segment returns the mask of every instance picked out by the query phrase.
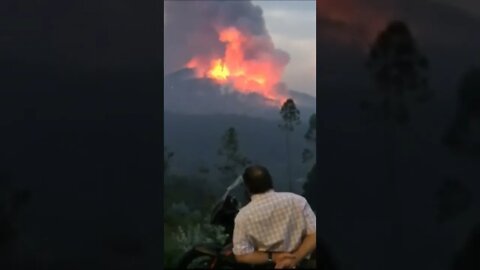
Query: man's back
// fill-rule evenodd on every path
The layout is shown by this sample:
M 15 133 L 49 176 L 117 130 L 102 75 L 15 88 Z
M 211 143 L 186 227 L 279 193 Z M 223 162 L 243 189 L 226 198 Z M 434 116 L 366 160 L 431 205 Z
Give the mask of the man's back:
M 234 236 L 235 250 L 236 254 L 248 253 L 254 249 L 260 251 L 285 252 L 293 252 L 300 244 L 304 236 L 309 233 L 315 232 L 316 222 L 315 216 L 305 198 L 292 193 L 278 192 L 272 190 L 261 194 L 253 195 L 251 202 L 241 209 L 235 221 L 235 232 Z

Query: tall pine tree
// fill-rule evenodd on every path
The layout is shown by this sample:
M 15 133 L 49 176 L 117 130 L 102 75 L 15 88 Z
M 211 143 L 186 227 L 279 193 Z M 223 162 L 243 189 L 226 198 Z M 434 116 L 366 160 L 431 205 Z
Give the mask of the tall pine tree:
M 292 171 L 291 148 L 291 134 L 295 129 L 296 126 L 300 124 L 300 112 L 297 108 L 293 99 L 289 99 L 284 102 L 281 108 L 280 113 L 282 119 L 282 123 L 278 127 L 285 132 L 286 143 L 287 161 L 287 172 L 289 192 L 293 190 L 292 185 Z

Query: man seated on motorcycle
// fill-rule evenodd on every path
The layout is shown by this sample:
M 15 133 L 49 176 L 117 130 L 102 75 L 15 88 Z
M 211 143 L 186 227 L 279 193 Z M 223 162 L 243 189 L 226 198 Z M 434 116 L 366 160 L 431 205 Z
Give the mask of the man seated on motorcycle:
M 316 248 L 316 217 L 306 199 L 299 195 L 286 192 L 274 192 L 271 175 L 266 168 L 261 166 L 251 166 L 246 169 L 243 175 L 243 181 L 251 197 L 251 201 L 241 209 L 235 219 L 235 224 L 233 236 L 233 252 L 237 261 L 241 263 L 255 265 L 273 263 L 279 268 L 294 268 L 305 260 Z

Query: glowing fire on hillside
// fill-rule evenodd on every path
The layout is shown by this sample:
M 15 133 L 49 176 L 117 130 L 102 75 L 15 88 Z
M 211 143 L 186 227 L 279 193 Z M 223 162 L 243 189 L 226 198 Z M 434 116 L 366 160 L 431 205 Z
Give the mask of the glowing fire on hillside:
M 276 86 L 281 80 L 285 66 L 289 60 L 279 60 L 277 56 L 271 52 L 275 52 L 273 45 L 270 39 L 263 36 L 253 36 L 242 33 L 236 27 L 230 27 L 218 31 L 219 41 L 225 44 L 225 50 L 224 55 L 218 58 L 210 59 L 200 56 L 192 58 L 185 66 L 194 70 L 198 78 L 209 78 L 214 80 L 221 85 L 229 85 L 235 90 L 246 94 L 251 93 L 257 93 L 272 101 L 274 105 L 278 105 L 284 102 L 287 98 L 277 91 Z

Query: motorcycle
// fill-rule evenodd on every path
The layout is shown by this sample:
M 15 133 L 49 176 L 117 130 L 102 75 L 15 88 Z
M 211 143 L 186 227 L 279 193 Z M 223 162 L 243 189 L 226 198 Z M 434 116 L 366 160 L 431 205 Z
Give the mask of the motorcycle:
M 183 255 L 180 260 L 178 266 L 179 269 L 190 269 L 194 268 L 199 269 L 254 269 L 252 265 L 247 265 L 236 262 L 232 249 L 233 249 L 232 239 L 234 227 L 234 220 L 239 211 L 241 206 L 239 202 L 234 196 L 230 195 L 231 191 L 243 182 L 242 175 L 236 179 L 234 183 L 228 187 L 222 198 L 215 206 L 212 211 L 210 223 L 224 228 L 226 232 L 229 236 L 222 245 L 206 244 L 201 244 L 192 248 Z M 335 270 L 332 258 L 328 248 L 323 241 L 317 241 L 317 250 L 320 256 L 319 259 L 320 264 L 317 269 L 328 270 Z M 259 268 L 274 268 L 273 265 L 265 265 Z M 313 253 L 313 259 L 317 255 Z
M 238 177 L 233 184 L 229 186 L 219 202 L 214 207 L 212 211 L 210 223 L 213 225 L 221 226 L 228 235 L 228 237 L 222 245 L 206 244 L 201 244 L 194 247 L 185 253 L 180 260 L 178 266 L 179 269 L 199 268 L 210 269 L 234 269 L 245 268 L 245 265 L 242 265 L 236 262 L 232 250 L 233 246 L 232 241 L 234 226 L 234 220 L 240 209 L 240 202 L 233 196 L 229 193 L 236 187 L 242 183 L 242 177 Z

